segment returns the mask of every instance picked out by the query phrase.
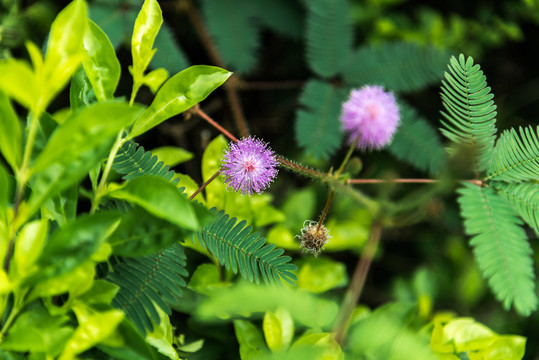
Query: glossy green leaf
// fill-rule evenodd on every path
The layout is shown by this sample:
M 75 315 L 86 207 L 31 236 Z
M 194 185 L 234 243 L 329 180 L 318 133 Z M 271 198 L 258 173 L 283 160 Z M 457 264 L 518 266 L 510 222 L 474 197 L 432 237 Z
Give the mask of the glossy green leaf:
M 35 302 L 19 315 L 9 330 L 8 335 L 4 338 L 0 347 L 5 350 L 24 352 L 29 351 L 46 353 L 51 358 L 55 358 L 60 352 L 74 331 L 67 323 L 70 317 L 64 315 L 60 316 L 53 316 L 43 307 Z
M 343 287 L 347 285 L 348 281 L 346 269 L 346 266 L 342 263 L 334 261 L 328 258 L 308 258 L 301 264 L 298 276 L 298 287 L 315 293 L 320 293 L 338 287 Z
M 188 234 L 181 229 L 173 225 L 168 221 L 154 216 L 138 206 L 134 206 L 125 213 L 123 213 L 121 223 L 111 236 L 109 242 L 113 248 L 113 254 L 128 257 L 135 257 L 153 254 L 174 243 Z
M 9 201 L 9 176 L 7 172 L 2 164 L 0 164 L 0 233 L 3 226 L 7 225 L 6 216 L 6 211 Z
M 102 279 L 98 279 L 92 282 L 92 286 L 85 292 L 79 295 L 78 299 L 86 304 L 110 304 L 112 300 L 115 296 L 118 291 L 119 286 Z
M 157 91 L 163 83 L 167 80 L 168 76 L 168 71 L 163 68 L 159 68 L 150 72 L 144 76 L 143 80 L 143 84 L 149 87 L 152 92 L 152 93 L 156 93 Z
M 240 346 L 240 356 L 242 360 L 254 360 L 262 358 L 264 354 L 267 350 L 260 332 L 255 325 L 248 321 L 244 320 L 234 320 L 234 327 L 237 339 Z
M 283 308 L 279 308 L 274 312 L 266 312 L 263 321 L 263 326 L 264 334 L 268 347 L 273 351 L 277 351 L 287 349 L 291 342 L 294 336 L 294 324 L 291 316 L 289 312 Z
M 7 96 L 2 92 L 0 92 L 0 151 L 13 170 L 17 169 L 20 165 L 22 158 L 22 132 L 19 120 Z
M 96 312 L 80 305 L 72 308 L 76 314 L 79 325 L 72 336 L 69 340 L 58 360 L 65 360 L 74 359 L 76 355 L 81 353 L 104 340 L 111 335 L 124 318 L 124 313 L 119 310 L 111 310 L 100 312 Z
M 46 297 L 69 293 L 68 301 L 63 304 L 64 308 L 69 308 L 74 298 L 90 289 L 93 283 L 96 274 L 95 269 L 95 262 L 88 260 L 67 273 L 47 279 L 41 281 L 34 286 L 28 298 L 32 300 L 37 298 Z
M 46 244 L 40 257 L 37 263 L 41 268 L 40 272 L 33 277 L 31 282 L 38 280 L 49 279 L 66 273 L 74 269 L 92 256 L 100 247 L 119 223 L 120 215 L 111 213 L 96 213 L 96 214 L 81 216 L 76 219 L 54 233 Z
M 88 23 L 83 40 L 84 47 L 83 60 L 83 65 L 94 90 L 96 97 L 100 101 L 112 99 L 120 78 L 121 69 L 119 61 L 116 56 L 115 51 L 106 34 L 92 21 L 88 19 Z
M 67 221 L 72 220 L 76 217 L 77 207 L 79 192 L 78 184 L 68 188 L 61 193 L 53 196 L 46 201 L 44 203 L 41 210 L 41 214 L 42 218 L 50 219 L 57 222 L 60 227 L 64 226 Z
M 152 103 L 136 121 L 127 139 L 131 139 L 143 133 L 171 117 L 182 113 L 203 100 L 213 91 L 227 80 L 231 73 L 223 69 L 212 66 L 197 65 L 199 66 L 192 66 L 171 77 L 161 88 L 156 95 Z
M 70 90 L 70 110 L 72 114 L 88 106 L 93 103 L 97 101 L 94 90 L 86 73 L 84 67 L 80 67 L 74 74 L 71 81 Z M 58 121 L 58 123 L 62 124 L 65 120 L 63 121 Z
M 142 176 L 129 181 L 123 186 L 108 193 L 109 197 L 125 200 L 129 201 L 140 206 L 150 213 L 158 217 L 169 221 L 183 228 L 194 231 L 198 229 L 199 223 L 192 205 L 190 201 L 178 191 L 174 185 L 162 178 L 151 176 Z
M 188 285 L 189 289 L 205 295 L 210 295 L 213 291 L 231 286 L 233 283 L 221 281 L 220 277 L 219 270 L 216 265 L 212 264 L 200 264 L 192 275 Z
M 187 161 L 193 158 L 194 154 L 182 148 L 173 146 L 164 146 L 162 147 L 156 148 L 151 151 L 152 154 L 158 157 L 159 160 L 164 162 L 164 164 L 171 166 L 171 167 Z
M 308 346 L 310 346 L 318 350 L 318 353 L 316 359 L 339 360 L 344 360 L 344 354 L 339 344 L 335 339 L 335 333 L 324 333 L 308 332 L 295 341 L 291 348 L 292 349 L 296 349 Z
M 44 109 L 47 105 L 69 80 L 82 61 L 83 39 L 87 22 L 87 6 L 85 1 L 81 0 L 75 0 L 63 9 L 58 15 L 52 24 L 48 39 L 47 50 L 44 63 L 44 75 L 45 81 L 44 88 L 40 94 L 40 105 Z
M 126 103 L 120 102 L 114 102 L 112 103 L 102 103 L 94 104 L 73 115 L 69 118 L 57 129 L 48 142 L 46 146 L 36 159 L 32 171 L 35 173 L 43 170 L 54 163 L 68 164 L 78 160 L 82 154 L 115 137 L 121 129 L 130 125 L 141 111 L 142 107 L 136 106 L 130 106 Z M 96 164 L 91 164 L 90 168 L 94 166 Z
M 34 264 L 41 254 L 47 238 L 48 236 L 48 220 L 35 220 L 35 221 L 27 223 L 20 232 L 15 243 L 14 254 L 10 270 L 16 278 L 22 278 L 27 274 L 29 274 L 38 270 L 38 267 Z
M 0 83 L 0 88 L 4 93 L 13 98 L 28 109 L 34 109 L 36 101 L 38 97 L 39 91 L 36 85 L 36 78 L 30 66 L 24 61 L 12 59 L 0 61 Z
M 134 78 L 134 82 L 137 83 L 141 80 L 143 74 L 150 62 L 156 49 L 152 49 L 154 41 L 163 21 L 162 13 L 158 3 L 156 0 L 145 0 L 135 22 L 131 44 L 131 49 L 133 60 L 133 64 L 132 73 Z
M 180 360 L 180 359 L 176 350 L 173 346 L 174 331 L 171 324 L 169 316 L 165 312 L 158 308 L 157 309 L 160 320 L 158 326 L 155 326 L 153 332 L 146 335 L 146 341 L 158 350 L 161 354 L 165 355 L 169 359 L 176 360 Z

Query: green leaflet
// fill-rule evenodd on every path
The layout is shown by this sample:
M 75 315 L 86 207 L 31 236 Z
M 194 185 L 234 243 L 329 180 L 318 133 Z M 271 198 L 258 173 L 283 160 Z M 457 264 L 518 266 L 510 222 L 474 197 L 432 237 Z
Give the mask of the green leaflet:
M 495 122 L 496 110 L 493 99 L 493 94 L 490 93 L 490 87 L 487 87 L 486 79 L 478 64 L 474 65 L 472 57 L 466 58 L 461 54 L 458 60 L 454 57 L 450 58 L 449 73 L 445 73 L 446 81 L 442 81 L 441 95 L 445 112 L 441 112 L 445 119 L 442 123 L 444 127 L 440 129 L 443 134 L 451 140 L 457 143 L 473 147 L 475 151 L 474 167 L 476 171 L 484 171 L 489 168 L 493 155 L 496 130 Z
M 522 183 L 496 183 L 495 187 L 500 194 L 507 199 L 517 212 L 528 225 L 533 228 L 536 234 L 539 234 L 539 185 L 535 182 L 526 182 Z
M 438 83 L 446 66 L 450 52 L 431 46 L 425 47 L 417 44 L 406 42 L 397 42 L 393 43 L 383 43 L 379 45 L 370 45 L 359 47 L 350 58 L 342 72 L 345 82 L 353 86 L 359 86 L 371 84 L 382 84 L 386 89 L 397 92 L 409 92 L 419 90 L 431 84 Z
M 524 231 L 521 227 L 521 221 L 507 201 L 495 193 L 491 188 L 483 187 L 468 183 L 464 183 L 462 188 L 458 190 L 459 196 L 458 200 L 464 222 L 466 233 L 472 237 L 470 243 L 474 248 L 474 254 L 484 277 L 488 279 L 489 285 L 499 301 L 503 302 L 505 308 L 508 309 L 513 305 L 516 311 L 522 315 L 528 315 L 537 308 L 537 297 L 535 293 L 535 277 L 533 265 L 532 252 Z
M 394 156 L 401 160 L 406 161 L 420 169 L 431 174 L 437 174 L 445 167 L 447 160 L 445 150 L 442 145 L 438 135 L 432 126 L 412 108 L 401 103 L 400 106 L 401 118 L 401 122 L 393 139 L 388 149 Z
M 0 61 L 0 72 L 3 76 L 0 76 L 0 88 L 4 93 L 13 98 L 18 102 L 27 108 L 35 110 L 37 100 L 39 95 L 39 91 L 35 76 L 31 68 L 25 61 L 13 59 L 9 59 Z
M 118 199 L 126 200 L 140 206 L 150 213 L 160 218 L 167 220 L 181 228 L 194 231 L 198 229 L 199 225 L 199 221 L 197 217 L 192 203 L 183 195 L 178 190 L 178 188 L 165 179 L 153 176 L 142 176 L 130 180 L 120 187 L 109 192 L 107 196 Z
M 65 274 L 74 269 L 92 256 L 101 246 L 119 223 L 120 217 L 118 214 L 106 213 L 100 213 L 91 215 L 84 215 L 79 217 L 54 233 L 45 245 L 37 263 L 41 270 L 28 280 L 28 284 L 35 284 L 39 281 L 42 281 Z
M 343 92 L 328 83 L 317 80 L 311 80 L 304 86 L 300 101 L 301 106 L 296 115 L 295 135 L 298 145 L 317 158 L 321 158 L 325 159 L 329 157 L 341 146 L 342 136 L 341 125 L 339 120 L 342 104 L 345 100 L 345 96 Z
M 115 51 L 106 34 L 92 21 L 88 19 L 88 24 L 84 35 L 83 42 L 84 46 L 83 65 L 98 100 L 101 101 L 112 99 L 115 90 L 120 78 L 121 69 L 119 61 L 116 56 Z
M 537 175 L 539 171 L 539 127 L 534 131 L 532 127 L 520 128 L 518 132 L 514 129 L 504 131 L 500 136 L 495 147 L 494 154 L 490 167 L 487 174 L 487 180 L 501 180 L 507 182 L 515 182 L 537 180 Z
M 5 94 L 0 91 L 0 151 L 13 170 L 17 170 L 20 165 L 22 160 L 22 132 L 19 120 L 9 100 Z
M 218 67 L 198 65 L 199 66 L 192 66 L 171 77 L 161 88 L 157 93 L 152 103 L 137 120 L 126 139 L 131 139 L 142 134 L 155 126 L 168 119 L 185 111 L 191 107 L 202 101 L 213 91 L 227 80 L 231 73 Z
M 171 314 L 171 310 L 168 304 L 175 304 L 177 297 L 182 296 L 182 290 L 186 285 L 185 278 L 188 274 L 185 268 L 186 263 L 183 248 L 180 244 L 176 243 L 154 254 L 133 259 L 128 259 L 113 266 L 113 271 L 107 275 L 108 279 L 120 287 L 112 303 L 115 307 L 123 310 L 141 334 L 145 334 L 147 329 L 151 333 L 154 328 L 152 322 L 160 325 L 160 317 L 156 307 L 160 307 L 165 313 Z
M 290 263 L 291 257 L 282 255 L 284 250 L 276 248 L 274 244 L 266 244 L 266 240 L 257 233 L 251 234 L 252 226 L 245 226 L 247 221 L 243 220 L 236 224 L 236 218 L 231 218 L 221 210 L 216 215 L 215 221 L 199 230 L 197 237 L 201 244 L 207 247 L 210 252 L 219 259 L 220 263 L 225 265 L 227 269 L 231 269 L 235 274 L 239 272 L 243 278 L 259 283 L 261 279 L 268 284 L 282 284 L 282 280 L 294 286 L 297 279 L 294 273 L 298 267 Z
M 323 77 L 331 77 L 338 74 L 349 57 L 352 49 L 353 37 L 352 23 L 348 1 L 344 0 L 312 0 L 306 3 L 308 7 L 306 38 L 307 47 L 306 52 L 307 60 L 309 65 L 314 72 Z
M 256 6 L 249 0 L 223 0 L 219 1 L 207 0 L 202 1 L 203 8 L 203 12 L 207 26 L 226 65 L 234 71 L 244 74 L 248 73 L 256 64 L 256 55 L 260 40 L 260 29 L 253 20 L 253 11 Z

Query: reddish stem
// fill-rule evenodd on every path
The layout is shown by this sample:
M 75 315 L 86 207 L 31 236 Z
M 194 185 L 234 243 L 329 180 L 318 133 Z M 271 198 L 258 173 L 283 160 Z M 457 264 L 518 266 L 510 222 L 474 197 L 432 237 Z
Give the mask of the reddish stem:
M 433 179 L 421 179 L 405 178 L 400 179 L 352 179 L 346 180 L 346 184 L 368 184 L 389 183 L 434 183 L 439 182 L 439 180 Z M 482 185 L 482 180 L 461 180 L 463 181 L 472 183 L 478 185 Z
M 216 178 L 219 176 L 220 172 L 221 171 L 217 171 L 214 175 L 200 186 L 189 198 L 189 200 L 191 200 L 195 198 L 204 188 Z
M 196 111 L 199 116 L 200 116 L 209 123 L 230 139 L 235 142 L 239 140 L 216 122 L 209 116 L 203 111 L 201 110 L 199 106 L 196 106 Z

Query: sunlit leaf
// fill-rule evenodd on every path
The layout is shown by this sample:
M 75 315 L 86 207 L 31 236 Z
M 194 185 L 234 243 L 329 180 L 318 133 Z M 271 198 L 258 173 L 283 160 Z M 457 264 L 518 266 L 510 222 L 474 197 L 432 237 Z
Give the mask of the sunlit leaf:
M 17 169 L 21 162 L 22 158 L 22 132 L 19 120 L 9 100 L 5 94 L 0 91 L 0 151 L 12 169 Z

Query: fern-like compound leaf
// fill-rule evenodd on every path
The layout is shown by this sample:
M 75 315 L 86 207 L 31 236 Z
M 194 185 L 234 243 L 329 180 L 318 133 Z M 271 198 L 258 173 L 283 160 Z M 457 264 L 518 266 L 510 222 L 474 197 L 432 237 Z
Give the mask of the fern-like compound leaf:
M 348 1 L 344 0 L 311 0 L 307 2 L 308 10 L 306 38 L 307 47 L 306 54 L 308 63 L 312 70 L 319 75 L 325 77 L 331 77 L 338 74 L 351 53 L 353 38 L 353 32 Z
M 487 85 L 486 78 L 478 65 L 474 65 L 473 60 L 470 56 L 465 60 L 464 55 L 460 54 L 458 62 L 455 57 L 450 58 L 449 73 L 445 73 L 446 81 L 442 81 L 441 94 L 443 105 L 446 111 L 442 111 L 444 128 L 440 131 L 452 141 L 470 146 L 475 149 L 475 171 L 482 171 L 488 170 L 492 158 L 496 131 L 495 123 L 496 109 L 490 89 Z
M 495 186 L 499 193 L 510 203 L 520 216 L 530 227 L 534 229 L 535 233 L 539 236 L 539 184 L 535 182 L 511 183 L 498 182 Z
M 260 29 L 253 20 L 254 11 L 250 0 L 203 0 L 203 12 L 208 28 L 225 63 L 232 70 L 242 74 L 248 73 L 256 64 L 258 47 L 260 43 Z
M 302 94 L 300 98 L 301 107 L 297 113 L 295 133 L 298 145 L 317 158 L 327 158 L 333 154 L 340 146 L 342 139 L 342 135 L 341 124 L 339 120 L 341 113 L 341 108 L 342 104 L 345 100 L 345 96 L 343 92 L 327 83 L 316 80 L 310 80 L 305 86 Z
M 146 151 L 143 147 L 132 141 L 127 141 L 119 150 L 114 160 L 112 167 L 115 171 L 122 175 L 124 180 L 127 180 L 141 176 L 148 175 L 152 175 L 162 177 L 169 181 L 175 185 L 179 184 L 179 178 L 173 178 L 176 172 L 169 170 L 169 166 L 158 160 L 157 156 L 152 155 L 151 151 Z
M 535 293 L 535 277 L 532 257 L 533 253 L 521 226 L 522 222 L 508 202 L 491 188 L 477 186 L 466 182 L 459 192 L 459 202 L 464 220 L 465 230 L 468 235 L 472 236 L 470 243 L 474 248 L 474 254 L 484 277 L 488 279 L 489 285 L 499 301 L 503 302 L 504 308 L 509 309 L 512 304 L 519 314 L 528 315 L 537 308 L 537 297 Z
M 292 259 L 288 256 L 283 256 L 284 250 L 275 248 L 275 244 L 266 244 L 266 239 L 257 233 L 251 234 L 252 226 L 247 226 L 244 220 L 236 224 L 237 218 L 231 218 L 221 210 L 216 215 L 216 220 L 211 224 L 202 228 L 197 235 L 198 239 L 227 269 L 231 269 L 235 274 L 239 273 L 243 278 L 257 283 L 261 281 L 272 284 L 281 284 L 283 280 L 293 285 L 297 280 L 295 273 L 298 267 L 288 262 Z
M 487 174 L 487 180 L 502 180 L 508 182 L 516 182 L 539 179 L 539 127 L 535 131 L 530 127 L 519 128 L 520 137 L 515 129 L 511 129 L 503 132 L 496 144 L 494 156 Z
M 107 278 L 120 287 L 112 303 L 113 306 L 124 311 L 127 317 L 142 334 L 153 331 L 153 324 L 160 324 L 160 318 L 155 306 L 159 306 L 166 314 L 171 314 L 171 308 L 167 305 L 176 303 L 176 298 L 182 295 L 182 290 L 186 285 L 185 278 L 188 274 L 185 268 L 185 256 L 181 245 L 176 243 L 154 254 L 143 257 L 126 259 L 113 266 L 113 271 L 108 273 Z
M 447 160 L 445 151 L 435 129 L 411 107 L 401 103 L 400 109 L 401 115 L 401 122 L 393 139 L 388 149 L 394 156 L 401 160 L 406 161 L 413 165 L 419 169 L 434 174 L 438 174 L 444 167 Z
M 380 84 L 391 91 L 400 92 L 416 91 L 438 82 L 443 73 L 450 55 L 448 51 L 432 46 L 425 47 L 417 44 L 406 42 L 397 42 L 393 43 L 384 43 L 380 45 L 369 45 L 358 48 L 350 58 L 342 72 L 344 81 L 354 87 L 372 84 Z

